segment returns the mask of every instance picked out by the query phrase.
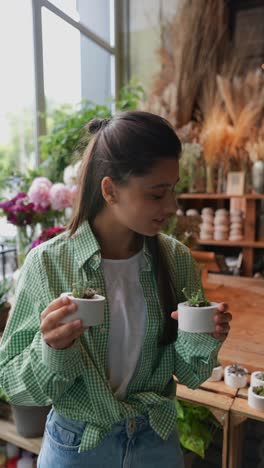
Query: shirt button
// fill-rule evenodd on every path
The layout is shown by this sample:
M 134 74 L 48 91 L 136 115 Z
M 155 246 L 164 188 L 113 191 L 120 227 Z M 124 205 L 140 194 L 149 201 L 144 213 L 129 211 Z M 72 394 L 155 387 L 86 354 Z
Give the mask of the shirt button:
M 102 333 L 106 333 L 107 329 L 105 327 L 101 327 L 100 332 Z

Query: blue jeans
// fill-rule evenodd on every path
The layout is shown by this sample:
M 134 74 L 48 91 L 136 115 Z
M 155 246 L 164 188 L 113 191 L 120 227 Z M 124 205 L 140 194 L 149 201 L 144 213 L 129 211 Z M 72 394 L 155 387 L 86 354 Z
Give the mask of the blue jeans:
M 150 426 L 149 421 L 147 416 L 141 416 L 115 424 L 110 432 L 97 447 L 84 452 L 78 453 L 79 446 L 86 423 L 62 417 L 56 411 L 52 409 L 47 418 L 45 432 L 40 453 L 38 459 L 37 468 L 44 468 L 146 468 L 184 468 L 183 456 L 179 443 L 177 432 L 171 433 L 167 440 L 161 439 Z

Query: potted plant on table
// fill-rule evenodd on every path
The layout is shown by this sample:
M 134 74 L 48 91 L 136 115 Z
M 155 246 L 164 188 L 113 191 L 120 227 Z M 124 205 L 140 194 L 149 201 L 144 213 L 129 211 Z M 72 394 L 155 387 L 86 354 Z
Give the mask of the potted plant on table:
M 237 364 L 231 364 L 233 365 L 226 366 L 224 372 L 224 376 L 225 384 L 236 388 L 242 388 L 246 386 L 247 382 L 248 370 L 242 366 Z
M 254 387 L 260 386 L 264 386 L 264 372 L 262 371 L 256 371 L 251 374 L 251 386 Z
M 99 294 L 100 291 L 88 286 L 81 283 L 74 283 L 72 288 L 72 292 L 65 292 L 60 295 L 63 296 L 68 296 L 77 306 L 77 310 L 69 315 L 63 318 L 62 323 L 66 323 L 70 321 L 80 319 L 85 327 L 99 325 L 103 323 L 104 317 L 104 309 L 105 297 Z
M 187 300 L 187 301 L 178 304 L 178 325 L 180 330 L 188 332 L 199 333 L 211 333 L 215 331 L 214 315 L 215 315 L 217 311 L 218 303 L 213 302 L 209 302 L 205 297 L 201 289 L 195 292 L 190 295 L 187 294 L 186 287 L 182 291 Z
M 260 411 L 264 411 L 264 384 L 260 386 L 250 386 L 248 392 L 248 404 L 253 408 Z
M 217 359 L 217 363 L 215 367 L 213 368 L 211 376 L 207 379 L 207 381 L 216 382 L 221 380 L 223 375 L 223 367 L 219 361 Z

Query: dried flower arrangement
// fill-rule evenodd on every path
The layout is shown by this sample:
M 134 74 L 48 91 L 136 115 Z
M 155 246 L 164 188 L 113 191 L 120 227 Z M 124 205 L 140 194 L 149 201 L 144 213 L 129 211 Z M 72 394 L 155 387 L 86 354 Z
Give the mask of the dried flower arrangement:
M 201 87 L 204 82 L 206 87 L 211 81 L 211 70 L 214 69 L 214 74 L 219 71 L 222 55 L 226 49 L 228 34 L 228 11 L 224 2 L 214 2 L 206 0 L 194 1 L 190 4 L 190 0 L 182 0 L 178 8 L 177 13 L 172 22 L 164 25 L 165 36 L 165 46 L 158 51 L 161 68 L 160 73 L 155 77 L 153 87 L 146 102 L 141 105 L 141 109 L 158 113 L 169 120 L 175 128 L 181 127 L 192 120 L 195 104 Z
M 199 143 L 203 145 L 204 158 L 209 168 L 208 179 L 212 177 L 211 171 L 219 167 L 222 180 L 217 187 L 218 192 L 224 190 L 226 175 L 231 170 L 245 171 L 250 178 L 250 165 L 257 159 L 264 159 L 264 76 L 260 69 L 250 69 L 251 66 L 240 51 L 231 46 L 229 34 L 229 10 L 225 1 L 218 2 L 203 0 L 198 1 L 188 0 L 179 0 L 177 12 L 171 22 L 164 22 L 162 32 L 163 46 L 158 52 L 161 70 L 154 78 L 153 85 L 147 100 L 139 105 L 141 109 L 159 114 L 170 121 L 184 143 Z M 216 190 L 216 184 L 211 183 L 209 192 Z M 246 180 L 246 189 L 250 186 L 249 180 Z

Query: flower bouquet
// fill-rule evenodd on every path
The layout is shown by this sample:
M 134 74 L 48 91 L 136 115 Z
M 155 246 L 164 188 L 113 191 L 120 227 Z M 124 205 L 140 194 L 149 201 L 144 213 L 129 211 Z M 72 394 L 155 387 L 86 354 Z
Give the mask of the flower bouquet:
M 46 177 L 36 177 L 33 181 L 27 193 L 25 192 L 20 192 L 12 198 L 0 203 L 0 207 L 9 222 L 17 226 L 17 250 L 18 266 L 22 265 L 26 255 L 30 249 L 32 242 L 36 237 L 36 226 L 38 225 L 43 232 L 38 240 L 38 244 L 57 234 L 57 231 L 46 231 L 47 229 L 54 228 L 55 225 L 64 224 L 65 220 L 65 210 L 73 205 L 75 197 L 76 191 L 75 187 L 69 187 L 61 183 L 52 184 Z M 63 228 L 58 226 L 59 230 Z

